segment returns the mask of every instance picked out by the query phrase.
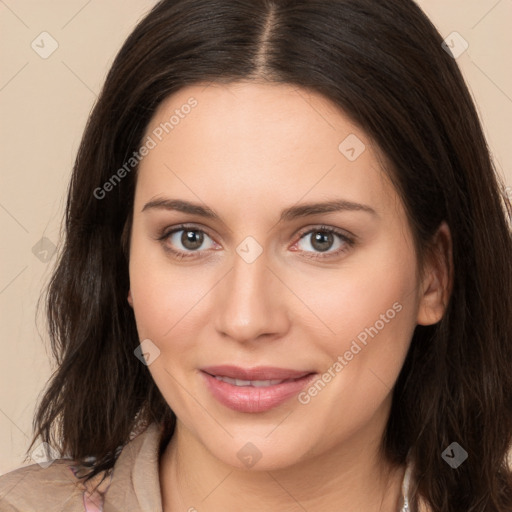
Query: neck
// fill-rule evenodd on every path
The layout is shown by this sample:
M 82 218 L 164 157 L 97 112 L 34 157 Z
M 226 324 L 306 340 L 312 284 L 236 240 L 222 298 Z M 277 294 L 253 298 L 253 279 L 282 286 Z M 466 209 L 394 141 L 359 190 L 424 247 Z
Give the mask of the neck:
M 163 512 L 199 511 L 206 512 L 222 510 L 226 512 L 239 512 L 242 502 L 245 512 L 259 512 L 263 509 L 287 512 L 306 510 L 310 511 L 325 510 L 347 511 L 352 510 L 369 510 L 383 512 L 399 512 L 402 503 L 401 488 L 405 467 L 392 466 L 380 455 L 378 441 L 368 443 L 368 439 L 352 439 L 320 456 L 305 460 L 288 467 L 271 471 L 241 470 L 225 464 L 216 458 L 178 420 L 175 432 L 160 460 L 160 481 L 162 492 Z

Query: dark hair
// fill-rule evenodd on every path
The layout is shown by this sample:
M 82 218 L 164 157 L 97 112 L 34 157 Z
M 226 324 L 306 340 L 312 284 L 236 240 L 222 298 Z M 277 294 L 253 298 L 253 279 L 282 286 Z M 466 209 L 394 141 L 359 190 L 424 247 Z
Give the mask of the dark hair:
M 512 443 L 512 241 L 510 226 L 512 210 L 491 160 L 476 109 L 453 56 L 442 48 L 442 37 L 418 6 L 411 0 L 161 0 L 137 26 L 118 53 L 90 117 L 76 158 L 67 198 L 64 245 L 46 296 L 52 350 L 58 364 L 34 417 L 35 440 L 38 436 L 78 461 L 94 456 L 88 478 L 113 467 L 120 447 L 126 443 L 137 422 L 163 424 L 170 439 L 176 419 L 145 366 L 133 354 L 139 343 L 133 311 L 126 300 L 129 288 L 128 259 L 136 170 L 130 172 L 101 200 L 95 194 L 139 147 L 150 119 L 162 100 L 185 86 L 209 82 L 264 81 L 298 85 L 329 98 L 370 136 L 385 157 L 387 170 L 405 206 L 420 262 L 442 221 L 450 227 L 453 243 L 453 287 L 443 320 L 432 326 L 417 326 L 404 364 L 394 388 L 391 413 L 382 443 L 387 459 L 403 465 L 409 451 L 414 461 L 415 496 L 421 496 L 434 511 L 510 511 L 512 507 L 512 477 L 506 454 Z M 440 455 L 451 442 L 457 442 L 470 454 L 467 461 L 453 470 Z

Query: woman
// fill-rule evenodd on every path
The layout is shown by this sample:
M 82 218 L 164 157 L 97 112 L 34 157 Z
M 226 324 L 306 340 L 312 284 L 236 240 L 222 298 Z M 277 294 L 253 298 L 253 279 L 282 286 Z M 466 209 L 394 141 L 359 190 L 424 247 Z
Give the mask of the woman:
M 506 511 L 512 508 L 512 478 L 507 456 L 512 440 L 512 286 L 510 208 L 491 161 L 476 110 L 456 64 L 438 32 L 414 2 L 406 0 L 237 1 L 164 0 L 156 5 L 130 36 L 116 58 L 85 131 L 72 176 L 67 205 L 65 245 L 48 292 L 48 314 L 54 352 L 59 364 L 35 417 L 36 435 L 61 453 L 56 461 L 20 469 L 0 478 L 0 510 L 108 510 L 181 511 L 253 510 Z

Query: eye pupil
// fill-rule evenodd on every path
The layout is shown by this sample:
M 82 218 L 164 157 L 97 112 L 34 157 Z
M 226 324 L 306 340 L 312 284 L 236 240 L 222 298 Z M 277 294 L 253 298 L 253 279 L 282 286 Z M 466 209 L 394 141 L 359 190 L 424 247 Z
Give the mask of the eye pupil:
M 326 251 L 332 246 L 333 240 L 333 234 L 331 233 L 321 231 L 317 231 L 314 235 L 312 245 L 316 249 L 322 252 Z
M 188 249 L 193 250 L 199 248 L 203 242 L 204 236 L 201 232 L 193 230 L 184 230 L 181 239 L 181 244 Z

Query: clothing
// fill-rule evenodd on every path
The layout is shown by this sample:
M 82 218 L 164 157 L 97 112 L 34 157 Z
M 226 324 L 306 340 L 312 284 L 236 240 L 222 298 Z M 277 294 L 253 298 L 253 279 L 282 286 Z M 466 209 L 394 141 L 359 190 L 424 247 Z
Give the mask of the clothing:
M 91 491 L 101 479 L 104 473 L 97 475 L 85 486 L 77 474 L 77 468 L 70 459 L 58 459 L 45 468 L 39 464 L 22 467 L 0 477 L 0 512 L 162 512 L 161 493 L 159 478 L 160 445 L 164 427 L 152 422 L 145 430 L 136 435 L 122 449 L 112 471 L 93 495 Z M 408 477 L 412 466 L 408 466 L 403 484 L 403 490 L 407 492 Z M 409 512 L 404 499 L 405 503 L 400 512 Z
M 0 512 L 162 512 L 161 495 L 159 480 L 159 449 L 163 426 L 153 423 L 123 446 L 113 469 L 95 494 L 90 494 L 105 473 L 98 474 L 84 486 L 82 480 L 76 476 L 76 467 L 71 459 L 57 459 L 47 469 L 38 464 L 22 467 L 0 477 Z

